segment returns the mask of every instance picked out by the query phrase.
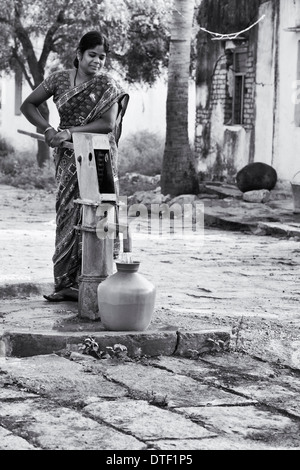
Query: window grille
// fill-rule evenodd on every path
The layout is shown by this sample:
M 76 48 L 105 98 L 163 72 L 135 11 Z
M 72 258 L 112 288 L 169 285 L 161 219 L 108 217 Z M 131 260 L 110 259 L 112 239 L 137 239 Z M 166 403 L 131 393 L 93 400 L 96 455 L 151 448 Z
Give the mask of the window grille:
M 247 49 L 238 49 L 233 52 L 233 70 L 234 74 L 233 87 L 232 114 L 232 124 L 244 124 L 244 110 L 245 88 L 245 79 L 247 68 Z

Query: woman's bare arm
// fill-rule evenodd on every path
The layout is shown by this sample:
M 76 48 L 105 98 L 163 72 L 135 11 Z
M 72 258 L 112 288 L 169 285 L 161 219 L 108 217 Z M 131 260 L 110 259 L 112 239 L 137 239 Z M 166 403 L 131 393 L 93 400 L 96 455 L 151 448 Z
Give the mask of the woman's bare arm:
M 37 108 L 44 102 L 49 99 L 51 95 L 49 95 L 41 84 L 23 101 L 20 109 L 29 122 L 35 126 L 43 130 L 47 129 L 50 125 L 47 121 L 41 114 Z
M 38 109 L 39 106 L 48 99 L 52 96 L 48 94 L 41 83 L 23 102 L 20 109 L 22 113 L 27 119 L 28 121 L 36 127 L 40 128 L 43 132 L 50 127 L 51 127 L 47 120 L 43 117 Z M 49 145 L 51 140 L 58 132 L 52 127 L 45 135 L 45 142 Z
M 114 128 L 116 122 L 118 111 L 118 103 L 114 103 L 101 117 L 101 118 L 83 126 L 70 127 L 70 133 L 79 132 L 88 132 L 103 133 L 107 133 L 111 132 Z

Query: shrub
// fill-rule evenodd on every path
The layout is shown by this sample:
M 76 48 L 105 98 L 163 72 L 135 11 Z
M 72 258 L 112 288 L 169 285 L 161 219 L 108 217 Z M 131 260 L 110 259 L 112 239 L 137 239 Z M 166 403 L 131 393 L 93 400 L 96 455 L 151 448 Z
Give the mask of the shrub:
M 2 157 L 6 157 L 6 156 L 14 153 L 14 149 L 13 146 L 8 143 L 5 138 L 1 137 L 0 138 L 0 158 Z
M 25 189 L 38 189 L 53 190 L 55 187 L 55 180 L 54 165 L 52 161 L 40 169 L 36 160 L 36 156 L 28 153 L 22 152 L 18 153 L 14 150 L 4 156 L 2 153 L 0 160 L 0 183 L 6 184 Z
M 134 172 L 149 176 L 153 176 L 161 173 L 162 160 L 164 149 L 164 137 L 155 133 L 145 130 L 134 133 L 125 138 L 120 140 L 119 149 L 119 175 L 122 176 L 128 172 Z

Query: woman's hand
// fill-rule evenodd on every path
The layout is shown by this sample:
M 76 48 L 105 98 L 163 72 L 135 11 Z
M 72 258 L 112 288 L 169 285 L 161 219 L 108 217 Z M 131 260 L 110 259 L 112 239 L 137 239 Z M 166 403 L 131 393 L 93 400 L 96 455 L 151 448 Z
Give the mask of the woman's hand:
M 45 143 L 49 146 L 51 146 L 51 142 L 54 137 L 57 133 L 57 131 L 53 128 L 49 128 L 45 133 Z
M 49 147 L 59 147 L 63 142 L 71 140 L 71 134 L 69 130 L 67 129 L 66 129 L 56 133 L 51 140 L 49 145 L 51 146 Z M 49 132 L 50 134 L 50 131 Z

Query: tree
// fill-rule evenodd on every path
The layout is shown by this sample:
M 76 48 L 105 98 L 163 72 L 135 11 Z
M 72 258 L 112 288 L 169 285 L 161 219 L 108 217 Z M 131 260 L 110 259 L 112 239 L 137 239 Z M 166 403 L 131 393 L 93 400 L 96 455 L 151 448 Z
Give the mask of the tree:
M 20 68 L 24 77 L 32 89 L 36 88 L 43 80 L 46 72 L 50 72 L 61 67 L 72 67 L 76 48 L 79 38 L 90 29 L 102 30 L 108 37 L 114 48 L 108 64 L 120 73 L 129 81 L 141 81 L 153 84 L 167 62 L 167 55 L 169 38 L 167 29 L 169 0 L 101 0 L 1 0 L 0 25 L 0 70 L 11 71 Z M 38 157 L 38 163 L 41 167 L 49 157 L 49 149 L 43 142 L 39 142 Z M 49 114 L 47 103 L 39 110 L 48 120 Z
M 198 180 L 196 172 L 194 155 L 189 142 L 188 129 L 188 101 L 192 31 L 194 14 L 194 1 L 188 0 L 174 0 L 171 28 L 171 34 L 168 69 L 168 84 L 166 118 L 166 140 L 162 166 L 161 181 L 161 189 L 163 194 L 169 194 L 174 196 L 186 193 L 192 193 L 194 194 L 198 192 Z

